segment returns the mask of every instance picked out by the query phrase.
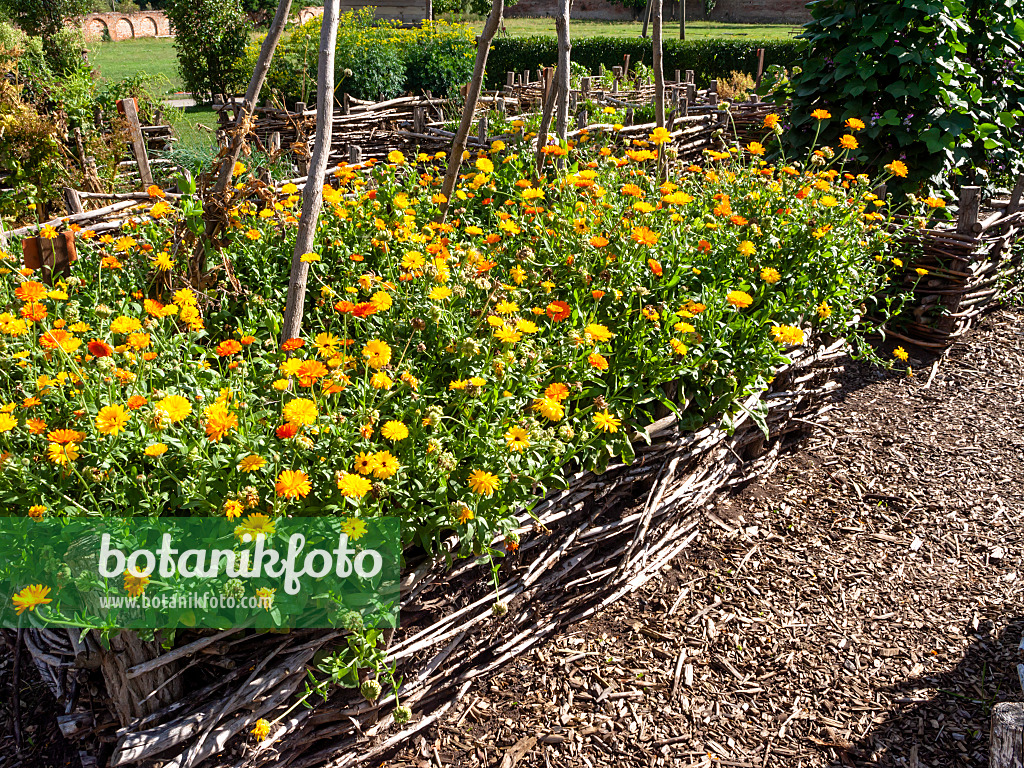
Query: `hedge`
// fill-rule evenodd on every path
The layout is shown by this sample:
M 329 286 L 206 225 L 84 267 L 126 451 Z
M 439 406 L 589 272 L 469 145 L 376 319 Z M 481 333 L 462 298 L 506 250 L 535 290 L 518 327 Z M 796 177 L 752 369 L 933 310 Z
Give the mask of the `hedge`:
M 694 70 L 698 84 L 706 86 L 708 80 L 727 78 L 732 71 L 757 72 L 757 48 L 765 48 L 765 67 L 776 64 L 789 68 L 799 59 L 804 43 L 800 41 L 757 40 L 749 41 L 701 40 L 693 41 L 667 40 L 664 45 L 664 69 L 668 77 L 673 77 L 675 70 Z M 524 38 L 496 38 L 489 53 L 486 82 L 488 88 L 499 88 L 505 84 L 507 71 L 521 72 L 552 65 L 557 61 L 557 41 L 555 37 L 535 36 Z M 572 41 L 572 61 L 596 74 L 601 64 L 608 68 L 622 65 L 626 54 L 630 55 L 631 66 L 636 63 L 652 64 L 651 43 L 648 39 L 592 37 Z

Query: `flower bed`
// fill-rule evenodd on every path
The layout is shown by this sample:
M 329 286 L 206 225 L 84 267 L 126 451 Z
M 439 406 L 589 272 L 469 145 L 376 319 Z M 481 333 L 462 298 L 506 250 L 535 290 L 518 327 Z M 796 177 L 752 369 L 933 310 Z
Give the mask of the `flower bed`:
M 48 287 L 11 263 L 3 276 L 0 352 L 9 360 L 2 383 L 0 504 L 15 513 L 37 516 L 127 513 L 150 515 L 286 515 L 399 516 L 414 579 L 423 579 L 435 557 L 472 557 L 494 587 L 473 578 L 456 592 L 477 599 L 474 621 L 507 612 L 510 586 L 497 577 L 521 544 L 543 549 L 522 577 L 522 594 L 543 580 L 549 595 L 594 582 L 617 589 L 661 560 L 645 538 L 650 532 L 671 551 L 688 529 L 681 522 L 740 466 L 727 456 L 786 426 L 786 420 L 812 380 L 775 378 L 807 337 L 858 340 L 866 307 L 902 266 L 888 259 L 869 179 L 842 174 L 843 152 L 809 166 L 769 167 L 752 153 L 709 152 L 705 163 L 677 169 L 664 184 L 653 175 L 662 136 L 656 134 L 621 152 L 594 139 L 549 153 L 567 158 L 566 171 L 533 180 L 532 153 L 499 145 L 470 158 L 447 222 L 437 222 L 439 173 L 431 158 L 392 154 L 388 162 L 338 170 L 311 255 L 312 289 L 303 338 L 277 341 L 298 201 L 294 185 L 277 195 L 240 173 L 239 186 L 253 197 L 235 207 L 224 260 L 245 292 L 211 281 L 187 285 L 184 276 L 203 227 L 198 199 L 153 200 L 147 221 L 103 237 L 81 230 L 71 275 Z M 579 471 L 601 475 L 612 463 L 626 488 L 673 462 L 687 471 L 678 498 L 654 501 L 630 523 L 616 523 L 616 506 L 580 504 L 599 492 Z M 317 664 L 318 685 L 364 686 L 368 676 L 393 684 L 380 633 L 362 631 Z M 337 635 L 281 643 L 281 662 L 261 677 L 270 698 L 249 714 L 256 720 L 285 701 L 316 650 Z M 631 469 L 637 450 L 630 438 L 668 411 L 680 435 Z M 563 539 L 524 538 L 528 512 L 554 488 L 574 494 L 540 518 L 549 529 L 564 521 Z M 245 717 L 206 731 L 180 765 L 193 764 L 237 733 Z M 154 722 L 164 736 L 181 707 L 151 712 L 122 737 L 152 744 Z M 431 607 L 421 651 L 451 635 L 430 625 L 447 611 Z M 236 710 L 200 699 L 189 712 L 217 720 Z M 624 562 L 598 578 L 586 573 L 588 557 Z M 568 552 L 567 582 L 540 576 Z M 445 591 L 443 568 L 420 584 Z M 391 649 L 416 662 L 416 640 Z M 421 677 L 441 668 L 446 655 L 467 663 L 455 646 Z M 57 607 L 43 605 L 25 615 L 35 621 Z M 701 466 L 709 456 L 726 464 Z

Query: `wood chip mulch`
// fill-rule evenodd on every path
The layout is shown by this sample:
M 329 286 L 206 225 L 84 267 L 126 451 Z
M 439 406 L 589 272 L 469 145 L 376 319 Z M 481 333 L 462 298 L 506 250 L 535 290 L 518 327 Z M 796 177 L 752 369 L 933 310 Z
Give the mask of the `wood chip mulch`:
M 1023 699 L 1015 670 L 1024 627 L 1024 321 L 1024 310 L 1008 309 L 992 313 L 958 345 L 932 376 L 931 360 L 911 377 L 851 363 L 823 423 L 772 474 L 720 500 L 693 546 L 645 589 L 524 655 L 484 684 L 475 686 L 439 724 L 386 764 L 391 768 L 666 766 L 891 766 L 952 768 L 987 765 L 988 722 L 994 702 Z

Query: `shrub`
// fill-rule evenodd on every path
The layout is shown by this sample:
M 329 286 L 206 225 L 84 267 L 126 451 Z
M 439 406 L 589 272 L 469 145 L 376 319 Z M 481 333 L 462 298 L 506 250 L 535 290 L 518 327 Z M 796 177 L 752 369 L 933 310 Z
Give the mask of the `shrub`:
M 674 70 L 694 70 L 697 82 L 702 85 L 713 79 L 727 79 L 732 71 L 757 72 L 757 48 L 765 48 L 765 66 L 776 64 L 790 66 L 799 60 L 802 43 L 795 41 L 743 41 L 703 40 L 689 41 L 667 40 L 664 44 L 664 69 L 667 77 L 674 77 Z M 505 84 L 506 71 L 521 72 L 555 64 L 557 60 L 557 41 L 554 37 L 535 36 L 524 38 L 499 37 L 493 41 L 487 67 L 487 87 L 498 88 Z M 630 55 L 631 64 L 652 65 L 651 41 L 639 39 L 594 37 L 577 39 L 572 42 L 572 59 L 596 75 L 601 64 L 608 68 L 623 65 L 625 55 Z
M 48 67 L 58 73 L 73 71 L 82 65 L 81 55 L 84 48 L 84 42 L 80 31 L 68 23 L 74 18 L 89 11 L 90 0 L 0 0 L 0 19 L 7 18 L 31 36 L 40 37 L 46 42 L 43 48 Z
M 787 134 L 790 143 L 803 148 L 812 142 L 820 126 L 811 113 L 818 108 L 835 113 L 836 120 L 821 128 L 821 140 L 834 144 L 843 132 L 842 121 L 854 117 L 867 123 L 867 129 L 858 135 L 861 145 L 857 158 L 866 166 L 878 167 L 898 158 L 909 167 L 908 185 L 915 188 L 923 182 L 944 186 L 950 173 L 962 181 L 999 163 L 1019 172 L 1022 162 L 1018 123 L 1024 106 L 1024 73 L 1020 59 L 1024 25 L 1010 10 L 1010 4 L 995 0 L 965 4 L 952 0 L 923 4 L 906 0 L 869 0 L 854 4 L 839 0 L 822 0 L 810 5 L 812 20 L 802 36 L 810 47 L 784 92 L 792 95 L 793 130 Z
M 419 27 L 411 29 L 399 28 L 394 23 L 375 21 L 371 7 L 342 14 L 339 20 L 335 62 L 338 91 L 363 99 L 393 98 L 404 92 L 418 93 L 425 90 L 443 96 L 452 93 L 471 76 L 475 49 L 475 38 L 467 26 L 440 22 L 425 22 Z M 289 33 L 278 46 L 267 80 L 268 87 L 288 103 L 315 99 L 321 18 L 314 18 Z M 250 42 L 240 68 L 252 70 L 263 38 Z
M 186 87 L 196 99 L 203 100 L 215 94 L 230 94 L 243 87 L 249 78 L 235 64 L 244 54 L 251 26 L 242 10 L 240 0 L 171 0 L 165 9 L 175 35 L 174 44 L 178 59 L 179 70 Z
M 719 80 L 718 85 L 718 92 L 721 98 L 730 101 L 743 101 L 755 89 L 755 81 L 753 77 L 745 72 L 733 71 L 730 75 L 728 79 Z

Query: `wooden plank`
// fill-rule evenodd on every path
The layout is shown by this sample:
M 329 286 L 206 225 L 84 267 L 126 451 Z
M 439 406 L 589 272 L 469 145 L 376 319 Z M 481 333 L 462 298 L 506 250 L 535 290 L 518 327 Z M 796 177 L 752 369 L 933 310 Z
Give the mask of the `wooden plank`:
M 128 126 L 130 139 L 133 147 L 133 151 L 139 167 L 142 187 L 148 187 L 154 183 L 149 163 L 145 139 L 141 127 L 134 98 L 127 98 L 119 102 L 123 107 Z
M 981 188 L 977 186 L 965 186 L 961 189 L 957 227 L 957 233 L 969 235 L 973 233 L 978 220 L 981 198 Z

